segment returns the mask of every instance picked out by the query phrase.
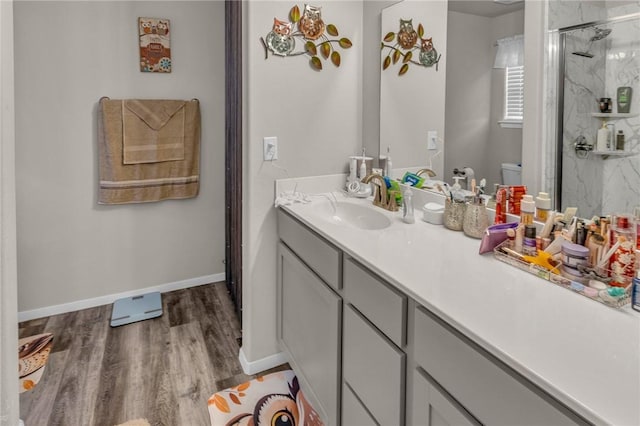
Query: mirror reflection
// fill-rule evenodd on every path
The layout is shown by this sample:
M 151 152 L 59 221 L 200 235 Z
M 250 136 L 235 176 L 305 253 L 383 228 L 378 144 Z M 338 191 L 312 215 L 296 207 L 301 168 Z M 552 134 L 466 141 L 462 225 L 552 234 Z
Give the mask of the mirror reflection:
M 631 212 L 640 199 L 640 167 L 637 154 L 640 121 L 637 97 L 639 88 L 640 68 L 640 15 L 636 14 L 623 18 L 603 19 L 591 24 L 580 25 L 561 30 L 559 36 L 559 97 L 557 167 L 557 195 L 562 210 L 569 206 L 577 207 L 582 216 L 591 217 L 595 215 Z
M 452 183 L 455 169 L 468 178 L 460 183 L 464 186 L 472 176 L 479 180 L 485 177 L 490 193 L 494 183 L 519 184 L 522 140 L 522 111 L 517 109 L 517 102 L 523 102 L 517 86 L 522 84 L 522 48 L 515 62 L 507 65 L 496 57 L 500 42 L 505 46 L 519 36 L 521 45 L 524 23 L 524 2 L 504 6 L 492 1 L 451 1 L 447 2 L 399 2 L 382 11 L 382 34 L 397 30 L 399 20 L 412 18 L 423 23 L 427 37 L 431 37 L 442 56 L 439 70 L 413 69 L 403 76 L 385 71 L 380 74 L 380 154 L 389 151 L 395 168 L 430 167 L 436 172 L 436 179 Z M 436 131 L 437 137 L 435 149 L 429 149 L 429 133 Z M 508 71 L 511 75 L 512 98 L 507 98 Z M 507 99 L 516 109 L 505 110 Z M 503 178 L 503 168 L 506 172 L 507 182 Z M 507 51 L 506 55 L 512 57 L 515 53 Z

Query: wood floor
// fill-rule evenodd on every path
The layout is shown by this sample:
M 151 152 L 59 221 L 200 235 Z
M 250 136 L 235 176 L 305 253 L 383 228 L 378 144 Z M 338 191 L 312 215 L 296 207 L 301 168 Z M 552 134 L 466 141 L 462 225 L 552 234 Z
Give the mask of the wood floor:
M 33 389 L 20 395 L 20 414 L 26 426 L 60 425 L 79 426 L 111 426 L 138 418 L 147 418 L 152 425 L 193 426 L 210 424 L 206 401 L 215 391 L 239 384 L 254 377 L 243 374 L 238 358 L 240 331 L 239 324 L 224 283 L 216 283 L 162 294 L 164 312 L 161 317 L 115 328 L 109 326 L 112 304 L 20 323 L 20 338 L 49 331 L 54 334 L 53 348 L 40 383 Z M 283 366 L 273 370 L 288 368 Z

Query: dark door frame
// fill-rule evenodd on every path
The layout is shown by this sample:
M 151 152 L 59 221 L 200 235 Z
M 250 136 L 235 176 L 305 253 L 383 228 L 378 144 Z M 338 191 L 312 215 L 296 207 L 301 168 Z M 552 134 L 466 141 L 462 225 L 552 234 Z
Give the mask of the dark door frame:
M 234 0 L 225 0 L 225 7 L 225 145 L 225 246 L 226 284 L 235 306 L 236 311 L 242 325 L 242 135 L 242 1 Z

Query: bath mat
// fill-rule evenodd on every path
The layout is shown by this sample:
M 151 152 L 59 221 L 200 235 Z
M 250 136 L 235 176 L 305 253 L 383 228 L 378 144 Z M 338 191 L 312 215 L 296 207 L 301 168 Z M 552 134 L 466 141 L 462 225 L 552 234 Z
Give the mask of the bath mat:
M 145 419 L 134 419 L 136 420 L 131 420 L 121 424 L 115 426 L 150 426 L 150 423 Z
M 207 402 L 212 426 L 269 426 L 279 424 L 288 424 L 302 426 L 324 426 L 319 416 L 305 398 L 299 387 L 298 380 L 293 370 L 288 370 L 270 374 L 218 392 L 212 395 Z
M 19 373 L 19 383 L 20 393 L 30 390 L 39 382 L 43 374 L 45 365 L 50 354 L 53 342 L 53 334 L 49 333 L 44 333 L 20 339 L 18 343 L 19 347 L 18 352 L 19 361 L 18 365 Z
M 152 292 L 146 294 L 119 299 L 114 302 L 112 312 L 111 321 L 110 323 L 111 327 L 115 327 L 140 321 L 158 317 L 163 314 L 161 296 L 161 292 Z
M 115 426 L 151 426 L 147 420 L 148 419 L 136 419 L 134 420 L 130 420 L 127 422 L 121 423 Z

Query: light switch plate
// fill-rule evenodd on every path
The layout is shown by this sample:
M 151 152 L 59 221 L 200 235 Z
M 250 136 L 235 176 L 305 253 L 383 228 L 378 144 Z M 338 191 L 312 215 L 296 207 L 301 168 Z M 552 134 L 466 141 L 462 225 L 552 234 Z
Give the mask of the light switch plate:
M 428 138 L 428 144 L 427 149 L 430 150 L 437 150 L 437 131 L 433 130 L 429 130 L 428 133 L 427 140 Z
M 263 137 L 263 161 L 272 161 L 278 159 L 278 141 L 277 137 Z

